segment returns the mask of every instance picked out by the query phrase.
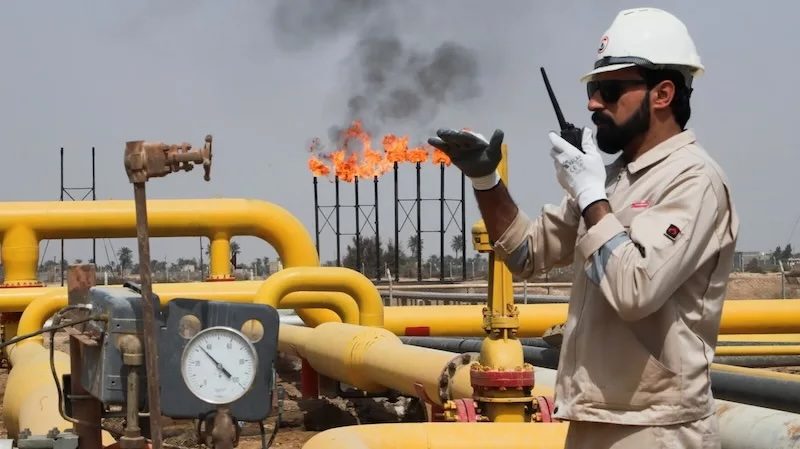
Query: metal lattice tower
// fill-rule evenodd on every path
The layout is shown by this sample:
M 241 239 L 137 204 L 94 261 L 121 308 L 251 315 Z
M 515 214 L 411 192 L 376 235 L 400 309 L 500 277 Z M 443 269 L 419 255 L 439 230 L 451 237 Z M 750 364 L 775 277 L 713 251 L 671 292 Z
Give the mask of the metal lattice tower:
M 95 147 L 91 147 L 91 187 L 86 187 L 80 186 L 76 187 L 72 186 L 65 186 L 64 181 L 64 147 L 60 147 L 60 201 L 65 201 L 65 197 L 73 201 L 82 201 L 87 200 L 91 196 L 92 201 L 96 201 L 95 166 Z M 61 273 L 61 284 L 63 287 L 65 279 L 64 275 L 65 271 L 64 260 L 64 239 L 61 239 L 61 257 L 60 261 Z M 92 262 L 96 265 L 96 239 L 92 239 Z

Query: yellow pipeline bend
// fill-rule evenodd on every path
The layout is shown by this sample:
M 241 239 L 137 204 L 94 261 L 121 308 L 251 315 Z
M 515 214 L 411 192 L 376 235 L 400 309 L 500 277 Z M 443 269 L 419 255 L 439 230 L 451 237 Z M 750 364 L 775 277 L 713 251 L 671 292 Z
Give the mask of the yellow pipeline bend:
M 367 326 L 382 326 L 384 318 L 384 309 L 382 300 L 378 291 L 374 284 L 360 272 L 346 268 L 338 267 L 296 267 L 283 269 L 267 278 L 257 292 L 254 299 L 254 303 L 262 303 L 277 307 L 281 298 L 293 292 L 300 291 L 336 291 L 346 293 L 354 299 L 359 307 L 361 324 Z
M 159 297 L 162 306 L 177 297 L 239 302 L 252 302 L 256 288 L 261 285 L 262 281 L 243 281 L 241 282 L 220 282 L 173 284 L 154 284 L 153 289 Z M 280 300 L 280 308 L 317 307 L 326 306 L 335 312 L 340 321 L 359 325 L 359 310 L 354 300 L 346 294 L 335 292 L 294 292 Z M 18 326 L 18 335 L 34 332 L 42 328 L 46 320 L 59 310 L 67 305 L 67 294 L 65 288 L 32 288 L 24 290 L 40 290 L 45 294 L 33 298 L 24 310 Z M 41 344 L 43 338 L 39 336 L 25 340 L 21 343 L 36 341 Z M 13 365 L 14 360 L 9 349 L 10 359 Z
M 48 319 L 59 310 L 67 305 L 67 301 L 66 294 L 58 291 L 54 291 L 49 294 L 34 299 L 25 309 L 21 316 L 17 331 L 18 335 L 22 335 L 41 330 L 47 318 Z M 13 367 L 18 357 L 14 355 L 16 348 L 26 344 L 35 342 L 41 345 L 44 338 L 40 335 L 22 341 L 15 345 L 7 351 L 9 355 L 9 360 Z
M 228 236 L 248 235 L 260 238 L 273 246 L 285 267 L 318 266 L 319 262 L 314 242 L 302 223 L 285 209 L 265 201 L 240 199 L 205 199 L 183 200 L 150 200 L 147 205 L 150 233 L 152 237 L 204 236 L 211 238 L 222 233 Z M 95 201 L 85 202 L 0 202 L 0 237 L 7 283 L 23 283 L 35 281 L 36 263 L 38 259 L 38 242 L 43 239 L 120 238 L 136 236 L 135 210 L 133 201 Z M 336 320 L 336 315 L 327 310 L 311 309 L 297 312 L 308 325 L 314 325 L 327 321 Z
M 560 449 L 564 447 L 568 427 L 568 423 L 402 423 L 398 424 L 376 424 L 341 427 L 325 431 L 314 436 L 304 445 L 303 449 L 480 449 L 493 447 L 507 449 Z
M 360 324 L 360 315 L 359 310 L 355 302 L 350 296 L 345 293 L 337 292 L 319 292 L 298 291 L 287 294 L 280 302 L 280 308 L 285 309 L 291 309 L 319 307 L 324 307 L 336 313 L 342 322 L 352 324 Z
M 0 313 L 5 312 L 23 312 L 28 305 L 36 299 L 46 295 L 59 294 L 66 297 L 66 287 L 19 287 L 17 288 L 0 288 Z

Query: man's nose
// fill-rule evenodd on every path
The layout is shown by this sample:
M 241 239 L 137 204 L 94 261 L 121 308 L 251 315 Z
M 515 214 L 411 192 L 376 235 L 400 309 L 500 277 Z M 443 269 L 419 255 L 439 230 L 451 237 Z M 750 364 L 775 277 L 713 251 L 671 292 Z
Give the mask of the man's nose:
M 593 112 L 605 109 L 605 106 L 602 100 L 601 96 L 599 92 L 594 92 L 592 96 L 589 99 L 587 106 L 588 110 Z

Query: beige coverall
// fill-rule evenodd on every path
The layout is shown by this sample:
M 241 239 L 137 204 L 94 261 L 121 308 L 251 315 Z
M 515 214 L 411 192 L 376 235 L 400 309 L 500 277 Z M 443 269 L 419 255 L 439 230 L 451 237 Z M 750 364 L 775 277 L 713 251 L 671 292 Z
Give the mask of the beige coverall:
M 521 211 L 494 247 L 513 273 L 526 277 L 572 262 L 575 272 L 561 352 L 555 393 L 556 417 L 572 421 L 566 448 L 716 448 L 720 446 L 710 382 L 710 363 L 713 359 L 728 276 L 732 269 L 738 222 L 723 171 L 696 142 L 692 131 L 684 131 L 641 155 L 635 162 L 625 164 L 621 157 L 607 167 L 606 191 L 613 212 L 587 231 L 575 201 L 566 197 L 560 207 L 544 206 L 542 216 L 530 221 Z

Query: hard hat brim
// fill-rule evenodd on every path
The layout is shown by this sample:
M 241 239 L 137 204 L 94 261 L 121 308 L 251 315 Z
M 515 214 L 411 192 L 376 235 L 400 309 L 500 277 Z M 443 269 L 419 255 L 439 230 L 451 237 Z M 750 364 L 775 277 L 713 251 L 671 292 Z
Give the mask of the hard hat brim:
M 597 75 L 597 74 L 615 71 L 630 67 L 633 67 L 637 64 L 629 63 L 625 63 L 621 64 L 613 64 L 600 67 L 595 69 L 588 73 L 584 75 L 580 78 L 580 82 L 585 82 L 591 80 L 593 76 Z

